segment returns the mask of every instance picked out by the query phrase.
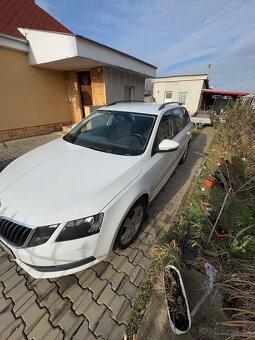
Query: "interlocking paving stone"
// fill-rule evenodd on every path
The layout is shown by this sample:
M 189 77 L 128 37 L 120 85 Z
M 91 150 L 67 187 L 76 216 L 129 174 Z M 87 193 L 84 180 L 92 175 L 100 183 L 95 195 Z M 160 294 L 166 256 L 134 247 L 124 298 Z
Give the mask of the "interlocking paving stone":
M 107 284 L 109 282 L 106 280 L 102 280 L 97 276 L 95 271 L 93 269 L 90 269 L 86 270 L 77 274 L 76 275 L 76 276 L 78 279 L 80 286 L 84 289 L 88 288 L 91 292 L 92 291 L 94 299 L 97 299 Z M 89 274 L 85 273 L 88 271 Z
M 127 299 L 126 299 L 120 310 L 115 319 L 119 324 L 121 324 L 123 323 L 127 325 L 129 320 L 129 318 L 133 308 L 129 300 Z
M 146 278 L 147 274 L 144 268 L 141 268 L 133 283 L 138 287 L 140 287 L 140 286 L 144 280 Z
M 10 266 L 8 262 L 6 262 L 7 266 L 2 272 L 0 270 L 0 280 L 4 283 L 8 280 L 12 278 L 13 277 L 18 279 L 21 277 L 17 274 L 16 269 L 16 265 L 14 265 L 14 264 Z
M 129 277 L 131 282 L 134 282 L 137 276 L 140 271 L 141 267 L 138 265 L 134 265 L 133 263 L 129 262 L 125 256 L 121 255 L 117 256 L 115 256 L 111 261 L 113 268 L 120 272 L 126 273 Z
M 135 258 L 139 251 L 140 250 L 130 248 L 129 246 L 128 248 L 124 249 L 118 249 L 118 247 L 115 251 L 115 253 L 119 255 L 123 255 L 127 257 L 130 262 L 133 262 L 134 258 Z
M 4 285 L 0 282 L 0 314 L 2 314 L 6 312 L 4 311 L 8 309 L 11 304 L 12 306 L 12 300 L 8 298 L 5 297 L 3 293 L 4 289 Z
M 159 220 L 163 222 L 164 223 L 168 223 L 172 218 L 170 215 L 164 212 L 160 214 Z
M 104 304 L 111 310 L 112 316 L 115 320 L 122 307 L 127 298 L 123 295 L 119 295 L 115 292 L 112 289 L 110 284 L 108 284 L 103 291 L 99 297 L 97 301 L 100 304 Z
M 64 334 L 64 339 L 71 339 L 73 335 L 84 321 L 84 318 L 80 316 L 77 316 L 73 311 L 70 306 L 70 304 L 66 304 L 62 309 L 62 310 L 58 312 L 57 316 L 52 320 L 52 324 L 56 327 L 56 326 L 60 327 L 62 331 Z
M 78 314 L 82 314 L 85 316 L 89 323 L 89 327 L 92 332 L 94 330 L 105 311 L 107 307 L 103 305 L 99 305 L 93 298 L 93 294 L 89 291 L 84 296 L 82 300 L 81 298 L 77 304 L 76 302 L 75 311 Z
M 78 280 L 80 285 L 84 288 L 88 288 L 86 287 L 91 284 L 97 276 L 96 275 L 95 271 L 91 268 L 88 269 L 83 271 L 81 271 L 75 274 Z
M 73 337 L 72 339 L 75 340 L 98 340 L 103 339 L 102 337 L 98 337 L 93 334 L 89 329 L 88 321 L 86 320 L 85 319 L 83 323 Z M 117 340 L 116 338 L 115 340 Z
M 158 232 L 157 228 L 154 224 L 154 226 L 150 224 L 148 224 L 144 230 L 144 231 L 142 232 L 151 234 L 156 238 L 158 234 Z
M 113 267 L 110 263 L 106 270 L 102 275 L 101 278 L 105 280 L 104 282 L 110 282 L 112 289 L 116 291 L 116 290 L 125 276 L 126 274 L 122 272 L 117 272 Z
M 164 230 L 167 224 L 166 223 L 161 221 L 161 219 L 160 221 L 159 219 L 155 221 L 155 227 L 158 229 Z
M 46 310 L 46 309 L 43 310 L 37 305 L 36 300 L 36 296 L 33 296 L 23 304 L 22 307 L 17 310 L 16 307 L 15 302 L 14 305 L 13 310 L 15 314 L 16 317 L 21 317 L 22 319 L 25 323 L 25 334 L 29 334 L 31 331 L 44 316 L 45 314 L 48 320 L 49 315 Z
M 25 281 L 23 277 L 23 280 L 19 282 L 19 284 L 13 287 L 8 286 L 8 280 L 4 282 L 4 284 L 6 287 L 6 289 L 4 290 L 6 297 L 8 297 L 12 299 L 14 301 L 15 305 L 14 309 L 17 311 L 18 310 L 32 297 L 34 296 L 34 293 L 33 292 L 28 290 L 27 286 L 25 285 Z
M 130 248 L 139 250 L 143 252 L 145 256 L 147 256 L 149 252 L 150 248 L 148 245 L 141 241 L 142 240 L 138 238 L 138 239 L 135 240 L 130 246 Z
M 40 340 L 49 339 L 55 339 L 58 335 L 62 335 L 63 333 L 60 329 L 56 328 L 53 328 L 49 322 L 47 313 L 41 317 L 36 324 L 27 334 L 28 339 L 42 339 Z
M 129 277 L 126 275 L 124 279 L 121 282 L 117 290 L 117 293 L 120 295 L 124 295 L 129 299 L 132 306 L 134 306 L 135 299 L 139 293 L 140 291 L 139 287 L 135 286 L 131 281 L 130 283 Z
M 153 244 L 155 244 L 155 243 L 157 240 L 152 234 L 148 233 L 142 232 L 139 237 L 140 240 L 144 243 L 149 246 Z
M 6 288 L 5 290 L 5 294 L 9 292 L 10 291 L 14 292 L 16 290 L 12 289 L 19 284 L 21 283 L 21 286 L 25 284 L 25 278 L 22 276 L 18 274 L 17 276 L 16 273 L 16 267 L 15 269 L 14 267 L 15 271 L 14 275 L 11 276 L 5 279 L 4 284 Z M 26 290 L 27 292 L 27 287 Z
M 20 340 L 25 338 L 24 333 L 23 334 L 24 330 L 25 327 L 23 323 L 22 323 L 17 327 L 16 327 L 15 331 L 10 335 L 8 336 L 8 340 Z
M 84 318 L 76 315 L 74 311 L 72 310 L 70 301 L 61 297 L 58 292 L 57 286 L 53 290 L 49 291 L 47 295 L 42 299 L 40 303 L 39 303 L 41 307 L 46 307 L 50 314 L 50 320 L 54 327 L 60 327 L 65 335 L 65 339 L 70 339 L 75 332 L 80 326 L 84 320 Z
M 12 304 L 9 304 L 4 310 L 4 312 L 1 312 L 0 315 L 0 338 L 3 339 L 9 339 L 10 337 L 15 331 L 19 326 L 22 326 L 22 322 L 21 319 L 16 319 L 13 314 L 12 311 Z
M 98 278 L 96 278 L 91 284 L 88 288 L 91 292 L 92 291 L 94 299 L 98 299 L 98 298 L 104 289 L 108 282 L 107 280 L 102 280 Z
M 109 265 L 109 262 L 103 261 L 99 263 L 92 267 L 95 271 L 96 272 L 98 277 L 102 277 L 101 276 L 106 270 Z M 108 261 L 108 258 L 107 259 Z
M 106 310 L 99 322 L 94 332 L 96 336 L 100 336 L 108 340 L 121 340 L 125 331 L 125 326 L 124 324 L 120 325 L 115 321 L 111 318 L 110 310 Z
M 73 284 L 79 279 L 73 276 L 65 277 L 56 280 L 56 281 L 60 288 L 60 291 L 63 297 L 68 297 L 72 302 L 72 307 L 77 315 L 83 314 L 91 322 L 90 327 L 92 329 L 94 329 L 100 317 L 104 312 L 106 306 L 101 306 L 95 302 L 92 292 L 88 289 L 83 289 L 81 286 Z
M 34 290 L 38 296 L 37 301 L 40 303 L 46 296 L 51 291 L 56 287 L 58 287 L 53 283 L 49 282 L 47 279 L 40 279 L 32 280 L 32 282 L 31 283 L 28 277 L 27 282 L 27 284 L 29 288 Z M 30 276 L 29 276 L 30 278 L 32 277 Z
M 77 303 L 84 295 L 88 293 L 88 290 L 84 290 L 78 283 L 78 279 L 73 275 L 71 276 L 67 276 L 56 279 L 56 281 L 59 286 L 59 290 L 60 294 L 64 297 L 68 297 L 72 303 L 74 308 Z
M 0 275 L 2 276 L 4 273 L 13 267 L 15 267 L 15 264 L 12 262 L 10 262 L 8 256 L 2 256 L 0 259 Z M 0 278 L 1 280 L 1 277 Z
M 6 252 L 0 245 L 0 259 L 2 256 L 6 257 Z
M 61 294 L 65 291 L 72 288 L 72 286 L 75 287 L 78 281 L 78 279 L 73 275 L 68 275 L 70 276 L 65 276 L 54 279 L 49 279 L 50 282 L 54 282 L 58 285 L 59 289 L 59 291 Z
M 133 263 L 138 265 L 143 268 L 147 271 L 150 269 L 151 265 L 151 260 L 143 255 L 143 253 L 139 251 L 137 255 L 134 259 Z

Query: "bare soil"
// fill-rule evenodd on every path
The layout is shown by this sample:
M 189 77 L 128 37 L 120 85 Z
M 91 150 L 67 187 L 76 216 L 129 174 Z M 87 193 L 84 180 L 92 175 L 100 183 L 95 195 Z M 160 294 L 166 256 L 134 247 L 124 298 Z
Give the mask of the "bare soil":
M 189 327 L 189 321 L 187 313 L 187 307 L 185 299 L 182 293 L 182 290 L 178 274 L 171 268 L 166 268 L 164 271 L 164 283 L 166 295 L 167 304 L 170 316 L 172 321 L 177 329 L 181 331 L 187 331 Z

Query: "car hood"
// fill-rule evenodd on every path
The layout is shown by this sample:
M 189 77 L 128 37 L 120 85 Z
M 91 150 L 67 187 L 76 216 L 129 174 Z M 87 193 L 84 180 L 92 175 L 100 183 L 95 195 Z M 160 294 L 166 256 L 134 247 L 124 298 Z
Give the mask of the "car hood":
M 65 222 L 93 215 L 98 213 L 131 182 L 138 176 L 141 170 L 141 156 L 125 156 L 106 153 L 71 144 L 60 138 L 25 154 L 13 162 L 0 173 L 0 215 L 31 226 L 39 226 Z

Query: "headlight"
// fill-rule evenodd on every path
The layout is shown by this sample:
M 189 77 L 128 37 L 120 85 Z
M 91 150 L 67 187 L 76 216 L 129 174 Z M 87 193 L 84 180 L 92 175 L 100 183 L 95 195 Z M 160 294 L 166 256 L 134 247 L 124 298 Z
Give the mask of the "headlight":
M 28 247 L 35 246 L 45 243 L 50 237 L 54 232 L 58 226 L 58 223 L 57 225 L 45 226 L 41 227 L 37 227 L 28 245 Z
M 60 233 L 56 240 L 56 242 L 64 241 L 82 238 L 88 236 L 95 235 L 93 234 L 99 233 L 102 223 L 104 214 L 100 212 L 100 214 L 81 219 L 68 222 Z

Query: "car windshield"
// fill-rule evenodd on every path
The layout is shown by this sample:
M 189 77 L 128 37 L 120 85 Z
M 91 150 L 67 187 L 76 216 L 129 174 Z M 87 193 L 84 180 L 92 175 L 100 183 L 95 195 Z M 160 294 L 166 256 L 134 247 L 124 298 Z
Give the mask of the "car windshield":
M 145 151 L 156 117 L 152 115 L 149 115 L 138 113 L 117 111 L 103 110 L 99 110 L 81 122 L 66 135 L 62 138 L 68 142 L 81 146 L 105 152 L 122 155 L 140 155 Z

